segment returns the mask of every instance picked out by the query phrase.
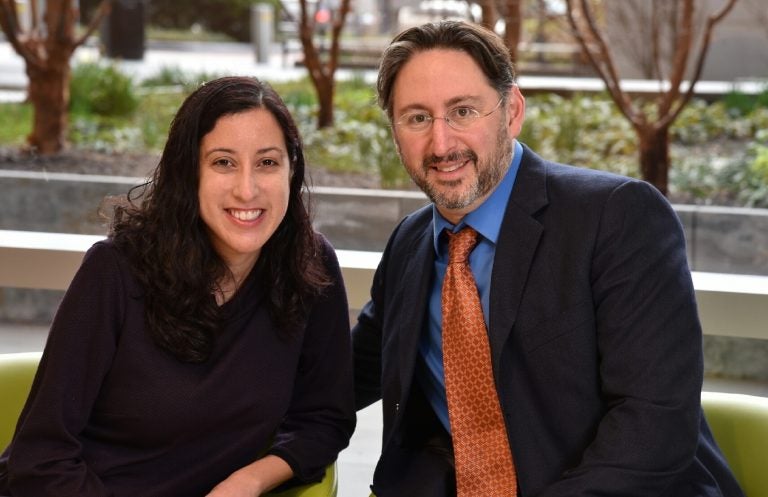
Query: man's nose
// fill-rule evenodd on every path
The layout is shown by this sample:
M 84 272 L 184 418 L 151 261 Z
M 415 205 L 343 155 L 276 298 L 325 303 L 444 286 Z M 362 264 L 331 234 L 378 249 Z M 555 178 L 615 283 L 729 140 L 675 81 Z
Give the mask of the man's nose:
M 432 147 L 432 153 L 437 156 L 444 156 L 453 148 L 454 142 L 455 130 L 450 126 L 447 118 L 443 117 L 433 117 L 430 133 L 431 133 Z

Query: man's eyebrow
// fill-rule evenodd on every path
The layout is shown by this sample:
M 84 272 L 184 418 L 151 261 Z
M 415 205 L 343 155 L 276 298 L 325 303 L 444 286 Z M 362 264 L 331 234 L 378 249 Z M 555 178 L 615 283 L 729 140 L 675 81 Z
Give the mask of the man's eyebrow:
M 479 96 L 471 95 L 460 95 L 451 98 L 444 103 L 445 107 L 453 107 L 459 104 L 477 104 L 481 100 Z M 427 110 L 423 104 L 417 103 L 413 103 L 405 106 L 401 109 L 401 113 L 405 113 L 417 110 Z

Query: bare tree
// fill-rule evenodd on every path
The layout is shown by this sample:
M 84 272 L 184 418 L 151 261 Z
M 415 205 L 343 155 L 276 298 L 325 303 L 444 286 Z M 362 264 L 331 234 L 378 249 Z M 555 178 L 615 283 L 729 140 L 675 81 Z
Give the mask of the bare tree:
M 591 64 L 605 84 L 610 96 L 633 127 L 638 137 L 640 170 L 642 178 L 655 185 L 662 193 L 667 194 L 670 163 L 669 152 L 669 129 L 693 95 L 695 83 L 700 79 L 714 27 L 728 14 L 737 0 L 729 0 L 715 12 L 706 17 L 698 45 L 695 34 L 695 20 L 697 13 L 694 0 L 642 0 L 646 6 L 660 13 L 663 8 L 675 7 L 670 16 L 673 25 L 670 31 L 670 49 L 666 50 L 657 42 L 650 41 L 652 56 L 647 65 L 650 72 L 658 76 L 660 91 L 651 106 L 643 105 L 643 101 L 635 101 L 622 89 L 612 50 L 612 46 L 598 26 L 595 5 L 588 0 L 566 0 L 568 18 L 572 32 Z
M 479 0 L 479 4 L 481 8 L 481 19 L 480 23 L 490 29 L 494 29 L 499 19 L 503 19 L 505 24 L 504 39 L 506 44 L 509 49 L 513 61 L 517 61 L 518 55 L 518 46 L 521 40 L 522 32 L 522 18 L 521 13 L 523 0 Z
M 28 81 L 28 98 L 33 106 L 33 128 L 27 139 L 29 148 L 41 154 L 55 154 L 65 147 L 68 118 L 70 71 L 70 59 L 76 48 L 84 43 L 97 27 L 100 21 L 108 11 L 110 0 L 103 0 L 91 22 L 82 35 L 78 37 L 75 30 L 79 13 L 75 0 L 46 1 L 46 10 L 40 18 L 38 0 L 28 0 L 30 17 L 27 26 L 23 26 L 15 0 L 0 0 L 0 27 L 16 52 L 24 59 Z
M 766 35 L 768 36 L 768 9 L 766 9 L 765 0 L 744 0 L 746 9 L 757 22 L 758 25 L 762 26 Z
M 523 0 L 504 0 L 504 9 L 505 31 L 504 36 L 505 42 L 509 49 L 512 56 L 512 60 L 518 61 L 518 47 L 520 43 L 522 35 L 522 17 L 521 13 Z
M 327 36 L 320 28 L 319 20 L 315 16 L 316 12 L 311 11 L 308 0 L 300 0 L 300 10 L 298 22 L 299 28 L 299 38 L 302 45 L 304 56 L 304 62 L 318 97 L 319 107 L 317 124 L 318 128 L 331 127 L 334 122 L 334 110 L 333 103 L 335 91 L 335 73 L 339 65 L 340 49 L 340 36 L 350 9 L 350 0 L 340 0 L 337 9 L 329 10 L 330 18 L 330 32 Z M 326 50 L 326 37 L 330 37 L 330 47 Z

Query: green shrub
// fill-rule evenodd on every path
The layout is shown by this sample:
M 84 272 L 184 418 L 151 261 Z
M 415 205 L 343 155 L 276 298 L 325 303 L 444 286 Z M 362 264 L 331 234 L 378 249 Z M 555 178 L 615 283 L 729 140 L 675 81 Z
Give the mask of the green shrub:
M 732 114 L 740 116 L 746 116 L 758 109 L 768 107 L 768 84 L 762 91 L 756 94 L 746 94 L 740 91 L 735 90 L 728 93 L 722 98 L 722 102 Z
M 146 78 L 142 82 L 142 87 L 150 89 L 161 87 L 162 88 L 169 88 L 181 87 L 183 94 L 188 94 L 205 82 L 222 76 L 216 73 L 202 72 L 191 74 L 185 72 L 178 67 L 163 67 L 157 73 Z
M 199 25 L 212 32 L 223 33 L 238 41 L 250 41 L 250 7 L 254 2 L 250 0 L 198 0 L 194 2 L 181 2 L 174 0 L 151 0 L 147 6 L 149 24 L 163 28 L 190 29 L 195 25 Z
M 77 65 L 73 70 L 70 86 L 70 111 L 74 114 L 94 114 L 102 116 L 130 116 L 138 106 L 138 99 L 133 90 L 133 82 L 131 78 L 118 70 L 114 65 L 104 65 L 96 63 L 86 63 Z
M 20 104 L 10 103 L 0 103 L 0 144 L 15 145 L 20 145 L 24 143 L 26 136 L 32 131 L 32 108 L 31 104 L 25 103 Z

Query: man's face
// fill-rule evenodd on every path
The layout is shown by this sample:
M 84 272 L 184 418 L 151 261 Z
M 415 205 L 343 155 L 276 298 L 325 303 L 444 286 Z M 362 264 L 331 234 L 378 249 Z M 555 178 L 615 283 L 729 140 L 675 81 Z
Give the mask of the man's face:
M 519 134 L 524 118 L 524 100 L 517 87 L 513 88 L 497 108 L 500 96 L 489 84 L 480 67 L 465 52 L 445 49 L 433 49 L 415 54 L 401 69 L 393 86 L 393 135 L 402 161 L 414 181 L 430 198 L 444 217 L 455 224 L 465 215 L 479 206 L 493 191 L 508 169 L 512 152 L 512 140 Z M 454 129 L 441 117 L 452 116 L 459 118 L 475 110 L 480 116 L 465 129 Z M 424 120 L 425 115 L 436 117 L 425 129 L 415 130 L 405 124 Z

